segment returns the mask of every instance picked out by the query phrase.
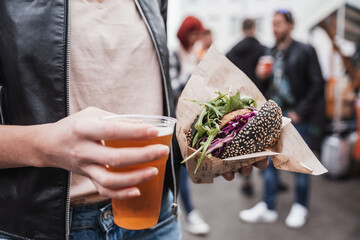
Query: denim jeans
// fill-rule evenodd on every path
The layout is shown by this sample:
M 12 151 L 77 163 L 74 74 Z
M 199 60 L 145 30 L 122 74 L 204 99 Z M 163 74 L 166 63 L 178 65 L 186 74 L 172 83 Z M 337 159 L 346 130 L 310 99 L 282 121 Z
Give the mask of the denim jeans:
M 121 228 L 114 224 L 112 213 L 112 207 L 110 201 L 81 206 L 72 207 L 70 214 L 70 223 L 71 227 L 70 236 L 70 240 L 123 240 L 127 239 L 134 240 L 181 240 L 181 230 L 180 221 L 175 221 L 175 216 L 171 214 L 171 208 L 173 197 L 172 191 L 168 191 L 163 194 L 159 220 L 157 225 L 151 228 L 143 230 L 129 230 Z M 11 240 L 14 238 L 6 237 L 0 233 L 0 240 Z
M 172 191 L 169 191 L 163 194 L 159 220 L 157 225 L 151 228 L 143 230 L 129 230 L 119 227 L 114 224 L 112 213 L 112 207 L 110 202 L 106 202 L 83 206 L 74 207 L 71 212 L 71 223 L 70 240 L 88 239 L 95 240 L 123 240 L 127 239 L 136 240 L 170 240 L 168 239 L 177 240 L 181 240 L 181 230 L 180 221 L 175 221 L 175 216 L 171 214 L 171 208 L 173 197 Z
M 270 158 L 269 166 L 263 171 L 264 183 L 264 196 L 263 200 L 267 205 L 268 209 L 273 210 L 276 208 L 276 203 L 277 199 L 279 178 L 278 175 L 278 170 L 274 166 Z M 310 183 L 310 176 L 306 174 L 299 173 L 295 173 L 295 202 L 296 202 L 308 208 L 309 197 Z M 297 130 L 306 142 L 308 142 L 308 123 L 301 123 L 299 124 L 293 124 Z
M 193 207 L 191 199 L 191 195 L 189 187 L 189 176 L 186 168 L 183 164 L 180 169 L 180 196 L 186 212 L 186 214 L 190 213 L 193 209 Z
M 0 232 L 0 240 L 12 240 L 13 238 L 8 237 L 4 235 L 3 236 Z

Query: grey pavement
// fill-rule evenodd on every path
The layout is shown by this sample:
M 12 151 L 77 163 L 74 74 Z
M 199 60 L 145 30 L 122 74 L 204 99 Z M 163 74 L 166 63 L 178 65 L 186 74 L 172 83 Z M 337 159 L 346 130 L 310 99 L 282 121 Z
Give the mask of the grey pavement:
M 183 240 L 278 240 L 326 240 L 351 240 L 360 239 L 360 178 L 355 178 L 347 180 L 332 180 L 322 176 L 313 176 L 312 181 L 310 211 L 307 224 L 302 229 L 289 229 L 284 223 L 294 198 L 294 178 L 292 173 L 281 171 L 282 180 L 287 183 L 289 187 L 289 191 L 278 195 L 278 199 L 277 208 L 279 212 L 279 218 L 275 223 L 269 224 L 249 224 L 240 221 L 238 217 L 239 210 L 247 209 L 253 206 L 261 200 L 262 192 L 262 179 L 260 171 L 253 172 L 252 178 L 255 185 L 255 192 L 254 197 L 250 198 L 245 197 L 239 190 L 240 183 L 244 180 L 238 175 L 231 183 L 226 181 L 221 177 L 216 178 L 213 184 L 191 184 L 192 195 L 194 204 L 201 212 L 204 217 L 211 227 L 211 232 L 206 236 L 201 237 L 192 235 L 183 230 Z

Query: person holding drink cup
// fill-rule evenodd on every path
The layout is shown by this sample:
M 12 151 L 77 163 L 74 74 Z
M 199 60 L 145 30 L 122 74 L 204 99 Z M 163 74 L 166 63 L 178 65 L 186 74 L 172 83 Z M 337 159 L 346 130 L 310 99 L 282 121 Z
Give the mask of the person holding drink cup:
M 274 60 L 272 56 L 270 55 L 265 55 L 259 58 L 258 66 L 256 68 L 256 75 L 261 79 L 263 79 L 271 75 L 273 70 L 273 66 Z
M 172 96 L 168 74 L 168 59 L 165 30 L 167 1 L 143 0 L 82 0 L 24 1 L 3 0 L 0 4 L 0 112 L 2 123 L 0 127 L 0 239 L 181 239 L 180 223 L 176 219 L 177 174 L 181 159 L 170 158 L 164 163 L 170 151 L 169 145 L 170 131 L 166 131 L 167 141 L 133 146 L 109 146 L 110 141 L 141 142 L 163 136 L 163 131 L 156 124 L 140 119 L 135 120 L 125 114 L 155 115 L 162 119 L 174 116 Z M 125 228 L 117 226 L 114 220 L 111 200 L 139 199 L 148 194 L 144 184 L 159 178 L 162 183 L 154 201 L 158 206 L 151 225 Z M 252 172 L 250 167 L 240 171 L 247 176 Z M 231 179 L 234 173 L 228 173 L 225 178 Z M 268 163 L 264 161 L 257 166 L 264 167 Z M 112 121 L 119 116 L 122 121 Z M 173 143 L 172 147 L 175 151 L 177 146 Z M 127 213 L 120 212 L 121 218 Z
M 307 143 L 308 137 L 309 120 L 313 113 L 313 106 L 324 94 L 323 86 L 324 82 L 315 50 L 312 46 L 297 41 L 292 38 L 291 33 L 294 27 L 294 21 L 292 13 L 289 10 L 283 9 L 276 11 L 273 17 L 273 30 L 276 42 L 275 46 L 271 50 L 271 55 L 261 58 L 256 69 L 256 75 L 263 82 L 266 87 L 265 92 L 265 97 L 274 100 L 281 108 L 284 115 L 290 118 L 294 126 Z M 279 174 L 271 160 L 269 166 L 264 172 L 264 193 L 262 201 L 252 208 L 240 211 L 239 216 L 241 220 L 251 223 L 262 222 L 275 222 L 279 216 L 276 210 L 277 197 L 279 190 Z M 302 227 L 306 223 L 309 206 L 310 177 L 307 174 L 295 173 L 295 200 L 287 217 L 285 222 L 288 227 L 297 228 Z

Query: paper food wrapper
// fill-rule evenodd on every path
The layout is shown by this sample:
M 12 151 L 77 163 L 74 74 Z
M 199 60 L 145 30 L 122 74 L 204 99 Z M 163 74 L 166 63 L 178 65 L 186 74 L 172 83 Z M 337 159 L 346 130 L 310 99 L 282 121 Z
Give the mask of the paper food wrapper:
M 241 95 L 246 95 L 257 99 L 258 109 L 267 101 L 253 82 L 240 70 L 234 65 L 221 53 L 216 48 L 212 46 L 191 76 L 180 97 L 177 108 L 177 119 L 176 136 L 179 143 L 182 155 L 184 159 L 195 151 L 195 150 L 187 145 L 186 135 L 192 124 L 204 106 L 186 100 L 208 101 L 216 97 L 218 91 L 225 93 L 230 90 L 234 95 L 238 89 Z M 230 171 L 237 171 L 243 167 L 263 159 L 271 156 L 275 167 L 278 169 L 315 175 L 323 174 L 327 171 L 312 152 L 297 131 L 288 118 L 283 118 L 283 124 L 280 138 L 276 145 L 261 152 L 225 159 L 221 159 L 213 157 L 209 158 L 205 157 L 196 174 L 194 171 L 197 164 L 197 158 L 200 157 L 201 153 L 186 162 L 186 166 L 188 170 L 190 177 L 194 183 L 212 183 L 214 177 Z

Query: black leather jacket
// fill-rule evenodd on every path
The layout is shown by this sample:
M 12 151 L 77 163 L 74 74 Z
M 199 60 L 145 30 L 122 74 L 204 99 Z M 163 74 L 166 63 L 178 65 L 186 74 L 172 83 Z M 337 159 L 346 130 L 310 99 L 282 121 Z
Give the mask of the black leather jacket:
M 53 0 L 49 1 L 37 0 L 32 1 L 20 0 L 0 0 L 0 55 L 1 117 L 3 124 L 16 125 L 28 125 L 48 123 L 57 121 L 67 116 L 69 112 L 68 88 L 69 84 L 69 21 L 69 0 Z M 64 169 L 24 167 L 26 168 L 0 169 L 0 233 L 15 239 L 67 239 L 69 232 L 69 193 L 71 174 Z M 166 45 L 166 21 L 167 1 L 159 0 L 135 0 L 137 7 L 143 18 L 150 32 L 160 62 L 163 82 L 164 114 L 170 116 L 174 116 L 173 111 L 172 96 L 168 71 L 168 51 Z M 178 168 L 178 161 L 172 160 L 168 162 L 165 184 L 165 188 L 173 187 L 174 174 Z
M 324 80 L 322 75 L 320 66 L 315 49 L 310 45 L 293 40 L 289 46 L 284 52 L 284 73 L 287 77 L 289 81 L 292 94 L 295 99 L 295 104 L 292 109 L 305 121 L 309 120 L 314 111 L 314 107 L 319 100 L 324 97 Z M 269 79 L 266 85 L 262 87 L 266 90 L 273 79 Z M 271 51 L 274 56 L 276 52 L 276 46 Z

